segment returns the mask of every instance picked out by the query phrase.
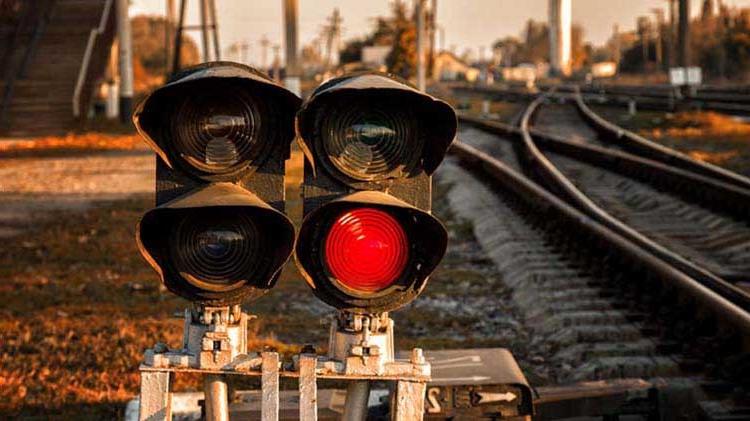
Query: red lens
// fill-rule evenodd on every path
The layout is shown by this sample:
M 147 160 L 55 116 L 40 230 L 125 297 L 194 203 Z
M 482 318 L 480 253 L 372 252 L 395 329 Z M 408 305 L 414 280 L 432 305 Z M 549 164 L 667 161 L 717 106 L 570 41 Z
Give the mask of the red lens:
M 408 257 L 408 245 L 406 233 L 399 222 L 387 212 L 373 208 L 360 208 L 344 212 L 336 219 L 325 240 L 326 262 L 331 273 L 339 282 L 356 291 L 369 292 L 377 292 L 393 284 L 401 275 L 407 263 Z

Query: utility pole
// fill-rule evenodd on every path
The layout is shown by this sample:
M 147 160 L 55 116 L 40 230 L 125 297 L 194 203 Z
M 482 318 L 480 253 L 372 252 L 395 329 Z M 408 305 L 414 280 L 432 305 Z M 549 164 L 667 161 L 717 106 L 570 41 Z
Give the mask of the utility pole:
M 669 19 L 667 31 L 667 67 L 671 68 L 675 66 L 675 29 L 676 17 L 675 4 L 676 0 L 667 0 L 668 4 Z
M 209 38 L 209 33 L 204 29 L 208 26 L 207 13 L 207 0 L 199 0 L 200 6 L 200 18 L 201 26 L 203 29 L 201 32 L 202 37 L 203 57 L 203 62 L 207 62 L 210 61 Z
M 549 0 L 549 18 L 550 66 L 553 73 L 559 76 L 569 76 L 571 68 L 571 45 L 572 5 L 571 0 Z
M 437 0 L 432 0 L 430 5 L 429 24 L 429 49 L 428 74 L 433 75 L 436 54 L 437 20 L 436 22 L 437 10 Z
M 324 67 L 325 71 L 328 71 L 333 61 L 333 53 L 334 49 L 338 54 L 339 48 L 339 39 L 341 31 L 341 27 L 342 19 L 338 8 L 335 8 L 332 14 L 328 19 L 328 23 L 324 28 L 323 32 L 326 39 L 326 54 Z
M 656 28 L 655 33 L 656 37 L 655 42 L 655 51 L 657 67 L 658 69 L 663 70 L 664 63 L 663 62 L 663 49 L 662 44 L 663 40 L 664 18 L 664 13 L 663 9 L 659 8 L 653 8 L 651 12 L 655 15 L 656 21 Z
M 268 61 L 267 63 L 268 55 L 268 47 L 270 46 L 270 42 L 266 35 L 264 34 L 262 38 L 260 39 L 259 44 L 261 45 L 262 51 L 262 63 L 261 63 L 263 71 L 266 72 L 268 71 Z
M 244 64 L 249 64 L 248 61 L 250 46 L 250 44 L 245 40 L 243 40 L 240 45 L 241 58 L 241 62 Z
M 281 83 L 281 77 L 280 72 L 281 68 L 280 45 L 274 44 L 272 47 L 274 53 L 273 70 L 273 78 L 277 83 Z
M 446 44 L 445 31 L 445 27 L 443 26 L 439 26 L 438 28 L 440 37 L 439 46 L 440 44 L 439 51 L 446 50 L 447 48 Z
M 119 88 L 119 103 L 120 119 L 122 123 L 126 124 L 130 122 L 132 114 L 133 94 L 133 82 L 134 84 L 132 53 L 132 40 L 129 16 L 129 9 L 128 0 L 117 0 L 117 21 L 118 39 L 120 87 Z
M 649 25 L 650 27 L 649 19 L 644 16 L 640 16 L 637 20 L 637 29 L 639 36 L 641 45 L 642 59 L 642 69 L 643 73 L 648 73 L 649 49 L 650 35 L 649 37 L 650 30 Z
M 212 33 L 213 37 L 214 51 L 214 60 L 221 60 L 220 45 L 219 46 L 218 30 L 216 9 L 216 5 L 215 0 L 204 0 L 208 5 L 207 9 L 210 14 Z
M 417 36 L 416 40 L 417 44 L 417 86 L 419 90 L 424 92 L 426 88 L 425 45 L 425 4 L 426 0 L 417 0 L 416 6 L 417 20 Z
M 165 61 L 164 65 L 165 69 L 165 76 L 168 77 L 170 73 L 170 63 L 172 55 L 172 48 L 174 44 L 175 11 L 175 4 L 174 0 L 166 0 L 165 32 Z
M 615 63 L 619 66 L 621 58 L 621 40 L 619 30 L 619 25 L 614 23 L 613 28 L 613 59 Z
M 196 30 L 201 31 L 202 44 L 203 50 L 203 62 L 211 60 L 209 37 L 213 35 L 213 58 L 220 61 L 221 55 L 218 36 L 218 28 L 215 4 L 215 0 L 199 0 L 199 25 L 186 25 L 185 21 L 188 0 L 181 0 L 180 4 L 179 17 L 176 26 L 176 34 L 174 38 L 173 63 L 171 71 L 173 75 L 181 69 L 181 56 L 182 36 L 184 31 L 189 30 Z
M 285 87 L 297 95 L 301 95 L 300 69 L 298 59 L 298 0 L 283 0 L 285 35 L 286 73 L 284 81 Z
M 686 68 L 690 66 L 690 41 L 689 37 L 690 31 L 690 4 L 689 0 L 679 0 L 679 25 L 678 38 L 679 60 L 679 66 Z

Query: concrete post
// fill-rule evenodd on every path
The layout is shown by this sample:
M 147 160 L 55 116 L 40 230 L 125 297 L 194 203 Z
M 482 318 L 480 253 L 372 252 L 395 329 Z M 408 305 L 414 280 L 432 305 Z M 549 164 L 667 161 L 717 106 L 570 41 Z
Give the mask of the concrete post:
M 285 30 L 286 75 L 284 81 L 286 88 L 298 95 L 301 95 L 301 84 L 300 77 L 301 73 L 298 61 L 298 0 L 283 0 L 284 22 Z
M 134 83 L 132 53 L 132 43 L 131 30 L 128 9 L 128 0 L 117 0 L 117 24 L 119 44 L 119 69 L 120 81 L 119 94 L 120 98 L 119 102 L 120 118 L 122 123 L 127 124 L 131 121 L 134 89 L 133 88 Z
M 228 386 L 225 378 L 219 374 L 209 374 L 204 376 L 204 389 L 205 417 L 206 421 L 229 421 L 228 390 Z
M 425 51 L 425 0 L 418 0 L 416 5 L 417 21 L 417 35 L 416 39 L 417 47 L 417 86 L 420 91 L 425 91 L 426 87 L 426 74 Z
M 549 17 L 550 63 L 551 70 L 553 74 L 566 76 L 570 74 L 571 68 L 571 47 L 572 43 L 571 39 L 572 11 L 571 0 L 549 0 Z

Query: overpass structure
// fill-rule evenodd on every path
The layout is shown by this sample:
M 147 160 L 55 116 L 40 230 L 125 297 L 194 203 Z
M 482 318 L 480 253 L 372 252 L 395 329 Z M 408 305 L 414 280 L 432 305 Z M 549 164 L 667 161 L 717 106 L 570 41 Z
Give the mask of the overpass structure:
M 60 134 L 77 127 L 87 116 L 93 99 L 105 73 L 116 32 L 117 9 L 114 0 L 0 0 L 0 70 L 0 134 L 5 136 L 24 137 Z

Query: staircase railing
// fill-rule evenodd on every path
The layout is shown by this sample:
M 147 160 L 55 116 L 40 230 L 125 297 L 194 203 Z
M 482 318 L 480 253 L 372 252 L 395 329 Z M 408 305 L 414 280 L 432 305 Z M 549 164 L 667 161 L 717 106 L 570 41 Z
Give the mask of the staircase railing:
M 95 83 L 105 69 L 115 35 L 116 17 L 113 0 L 106 0 L 98 26 L 91 30 L 81 64 L 72 99 L 73 116 L 80 121 L 85 119 L 92 99 Z
M 51 16 L 56 0 L 39 0 L 34 2 L 26 1 L 21 2 L 22 9 L 19 15 L 19 19 L 3 58 L 3 64 L 5 69 L 5 88 L 0 105 L 0 128 L 5 128 L 7 121 L 7 116 L 14 90 L 16 81 L 24 76 L 41 37 Z M 13 66 L 12 59 L 15 51 L 19 46 L 19 40 L 24 31 L 31 28 L 31 38 L 25 47 L 21 61 L 17 66 Z M 12 0 L 2 1 L 2 5 L 10 7 L 13 2 Z
M 13 67 L 11 61 L 19 39 L 23 33 L 32 8 L 31 2 L 19 0 L 0 0 L 0 24 L 7 25 L 11 25 L 15 24 L 9 38 L 3 47 L 3 53 L 0 59 L 0 67 L 3 73 L 3 79 L 7 79 L 11 75 L 11 71 Z

